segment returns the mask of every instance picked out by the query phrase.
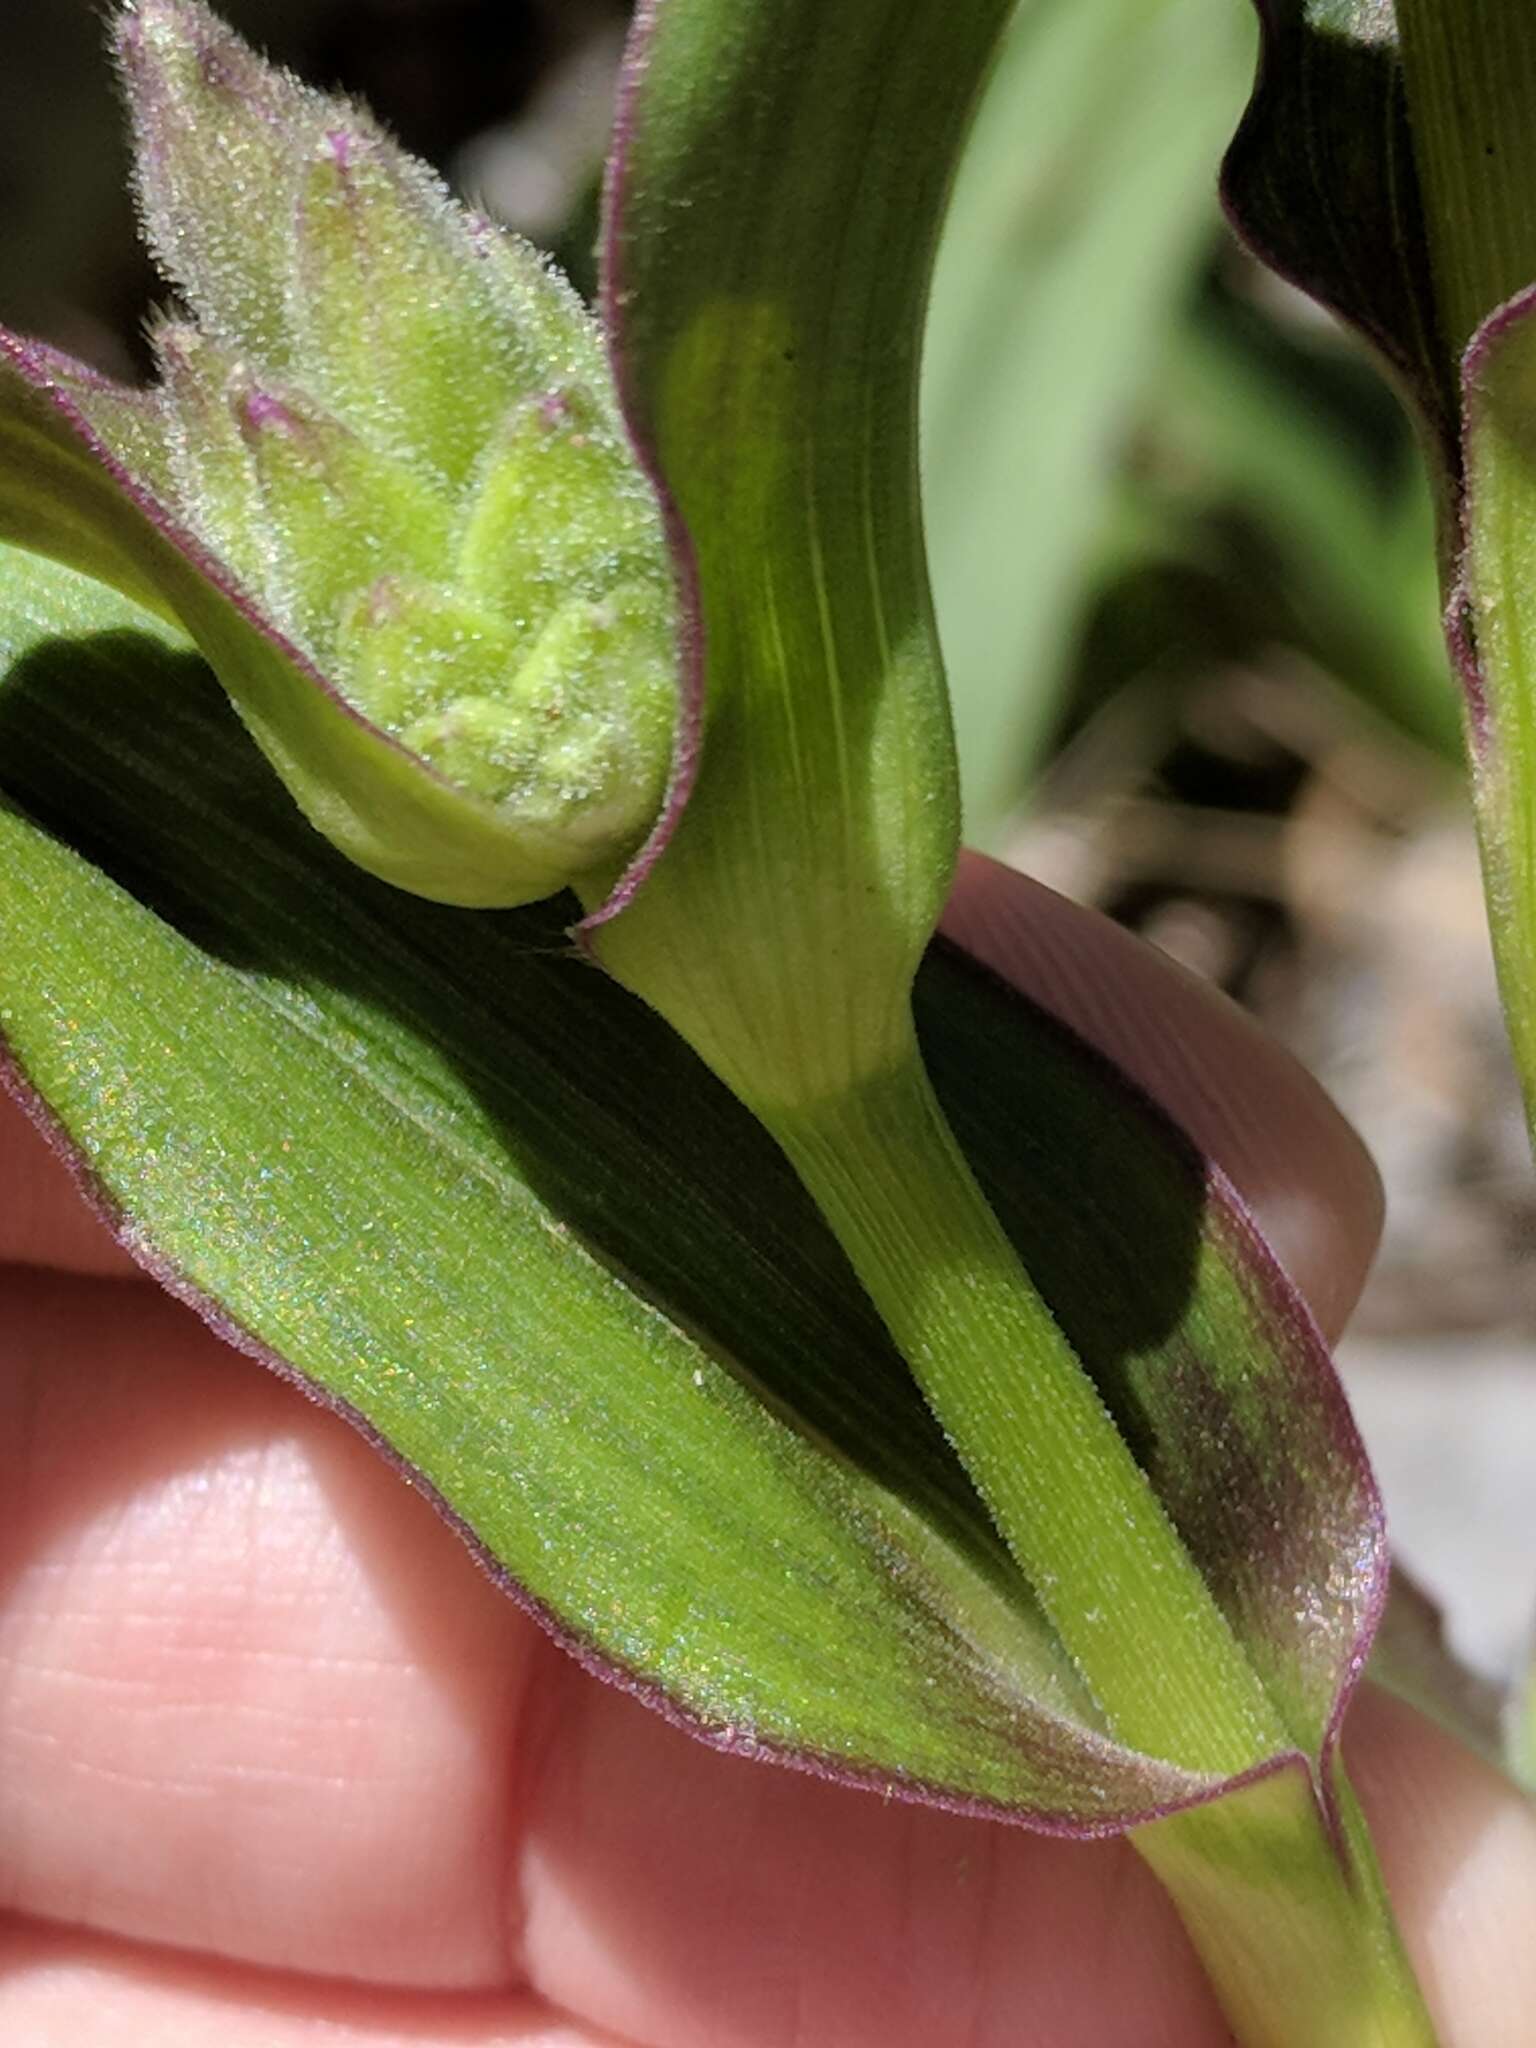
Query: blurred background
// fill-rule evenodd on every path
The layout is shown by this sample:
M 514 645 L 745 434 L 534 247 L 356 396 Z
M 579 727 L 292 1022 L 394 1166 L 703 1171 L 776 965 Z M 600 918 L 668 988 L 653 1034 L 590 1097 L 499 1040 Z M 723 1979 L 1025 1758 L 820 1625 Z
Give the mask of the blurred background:
M 1459 760 L 1459 710 L 1439 645 L 1430 515 L 1409 427 L 1375 372 L 1323 316 L 1248 260 L 1222 226 L 1214 178 L 1251 80 L 1256 40 L 1246 0 L 1024 0 L 963 165 L 936 283 L 925 391 L 925 488 L 936 595 L 961 740 L 970 838 L 1127 924 L 1247 1005 L 1315 1071 L 1366 1135 L 1389 1187 L 1387 1240 L 1342 1362 L 1381 1471 L 1402 1554 L 1450 1608 L 1457 1644 L 1486 1670 L 1509 1669 L 1525 1645 L 1536 1578 L 1535 1180 L 1499 1019 Z M 627 9 L 622 0 L 222 0 L 226 18 L 308 78 L 364 96 L 400 138 L 489 211 L 548 247 L 589 288 L 598 176 Z M 98 0 L 6 0 L 0 12 L 0 317 L 125 376 L 143 370 L 142 319 L 160 290 L 135 242 Z

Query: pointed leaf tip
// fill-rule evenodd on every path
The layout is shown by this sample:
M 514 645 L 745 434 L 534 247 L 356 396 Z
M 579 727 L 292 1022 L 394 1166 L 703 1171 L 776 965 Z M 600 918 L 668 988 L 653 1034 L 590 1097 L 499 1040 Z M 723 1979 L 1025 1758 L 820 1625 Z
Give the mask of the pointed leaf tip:
M 295 145 L 324 115 L 321 97 L 266 64 L 197 0 L 137 0 L 116 18 L 115 48 L 134 138 L 135 178 L 141 219 L 150 251 L 201 320 L 254 346 L 274 369 L 288 362 L 284 305 L 290 261 Z

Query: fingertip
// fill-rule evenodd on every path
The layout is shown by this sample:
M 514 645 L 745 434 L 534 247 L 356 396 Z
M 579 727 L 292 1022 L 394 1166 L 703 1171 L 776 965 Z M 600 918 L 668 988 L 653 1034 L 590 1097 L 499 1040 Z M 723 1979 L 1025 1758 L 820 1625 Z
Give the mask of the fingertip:
M 509 1985 L 504 1833 L 514 1824 L 523 1698 L 558 1652 L 474 1565 L 456 1534 L 341 1421 L 225 1347 L 196 1317 L 155 1288 L 14 1270 L 4 1291 L 6 1369 L 0 1380 L 0 1836 L 0 1900 L 10 1909 L 257 1965 L 446 1991 Z

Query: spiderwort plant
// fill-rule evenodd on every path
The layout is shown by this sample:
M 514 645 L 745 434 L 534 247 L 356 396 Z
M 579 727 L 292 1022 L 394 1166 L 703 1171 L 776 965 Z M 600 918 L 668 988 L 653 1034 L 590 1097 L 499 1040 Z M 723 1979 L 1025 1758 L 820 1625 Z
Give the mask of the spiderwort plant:
M 4 338 L 0 533 L 67 567 L 0 565 L 11 666 L 1 1015 L 12 1062 L 144 1257 L 235 1337 L 345 1407 L 402 1459 L 578 1652 L 728 1745 L 1081 1834 L 1128 1830 L 1173 1893 L 1241 2039 L 1257 2048 L 1431 2041 L 1336 1745 L 1383 1590 L 1379 1505 L 1315 1332 L 1225 1188 L 1105 1073 L 957 962 L 925 965 L 921 1045 L 912 994 L 956 854 L 954 766 L 923 565 L 915 476 L 915 373 L 924 292 L 950 169 L 1007 5 L 656 0 L 635 25 L 610 173 L 604 255 L 606 342 L 530 253 L 458 212 L 363 116 L 265 68 L 193 0 L 136 0 L 116 22 L 148 231 L 187 308 L 158 331 L 159 386 L 127 393 L 29 343 Z M 315 833 L 304 833 L 189 684 L 179 634 L 196 644 Z M 548 967 L 550 928 L 484 916 L 568 888 L 581 900 L 580 941 L 612 981 Z M 1001 1043 L 1030 1046 L 1030 1116 L 1010 1124 L 995 1100 Z M 644 1199 L 659 1170 L 681 1223 Z M 344 1080 L 315 1083 L 316 1044 Z

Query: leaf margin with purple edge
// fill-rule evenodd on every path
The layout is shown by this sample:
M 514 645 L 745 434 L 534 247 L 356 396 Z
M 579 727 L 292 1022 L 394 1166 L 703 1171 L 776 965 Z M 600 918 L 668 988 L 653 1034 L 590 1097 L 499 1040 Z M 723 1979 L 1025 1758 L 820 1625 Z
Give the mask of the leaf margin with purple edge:
M 200 1286 L 183 1267 L 150 1249 L 144 1226 L 130 1227 L 119 1213 L 112 1219 L 120 1237 L 126 1237 L 136 1257 L 157 1271 L 157 1277 L 166 1282 L 220 1330 L 248 1350 L 274 1364 L 273 1347 L 248 1327 L 249 1317 L 243 1319 L 230 1307 L 217 1305 L 204 1287 Z M 1118 1832 L 1128 1825 L 1179 1809 L 1171 1805 L 1130 1813 L 1123 1810 L 1110 1822 L 1102 1823 L 1078 1819 L 1053 1822 L 1049 1815 L 1038 1813 L 1026 1814 L 1002 1809 L 1002 1816 L 1020 1820 L 1048 1832 L 1059 1832 L 1076 1835 Z M 874 1783 L 885 1789 L 893 1789 L 893 1779 L 888 1775 L 871 1775 L 850 1767 L 846 1759 L 806 1758 L 802 1757 L 790 1759 L 780 1757 L 781 1761 L 796 1761 L 820 1773 L 848 1782 Z M 938 1803 L 965 1811 L 999 1814 L 1000 1810 L 996 1804 L 963 1796 L 958 1798 L 910 1784 L 903 1785 L 898 1778 L 894 1782 L 894 1788 L 904 1796 L 922 1798 L 928 1803 Z M 744 1742 L 739 1736 L 721 1732 L 719 1727 L 700 1726 L 696 1717 L 690 1717 L 687 1712 L 671 1711 L 671 1718 L 678 1720 L 717 1745 L 739 1751 L 764 1752 L 764 1744 Z M 1288 1768 L 1306 1768 L 1305 1760 L 1298 1752 L 1287 1753 L 1268 1762 L 1255 1776 L 1272 1776 L 1278 1771 Z M 1278 1289 L 1284 1297 L 1288 1287 L 1276 1270 L 1261 1256 L 1259 1260 L 1261 1283 Z M 1351 1655 L 1344 1668 L 1334 1721 L 1356 1673 L 1359 1655 Z M 645 1680 L 636 1681 L 634 1672 L 617 1674 L 620 1682 L 650 1698 L 653 1704 L 662 1704 Z M 1202 1796 L 1212 1798 L 1232 1789 L 1232 1780 L 1202 1788 Z M 584 1644 L 578 1637 L 573 1646 L 589 1665 L 594 1662 L 590 1642 Z M 333 1388 L 323 1397 L 332 1406 L 347 1408 L 347 1402 Z M 1166 1129 L 1166 1120 L 1154 1114 L 1158 1129 Z M 570 1629 L 560 1631 L 569 1646 L 572 1642 Z M 77 1149 L 72 1162 L 78 1171 L 81 1163 Z M 1326 1361 L 1319 1353 L 1318 1362 L 1322 1370 L 1327 1371 Z M 1369 1627 L 1370 1615 L 1363 1612 L 1361 1619 L 1364 1625 Z M 968 973 L 985 975 L 985 970 L 970 968 Z M 612 1677 L 616 1675 L 611 1667 L 605 1667 L 605 1675 Z M 1247 1227 L 1239 1220 L 1235 1226 L 1240 1232 Z M 1297 1309 L 1305 1329 L 1305 1312 Z M 113 613 L 108 605 L 105 617 L 110 620 Z M 0 995 L 0 1007 L 5 1007 L 5 998 Z M 57 1142 L 58 1131 L 55 1123 L 54 1135 Z M 48 941 L 57 945 L 61 939 Z M 308 1390 L 314 1392 L 313 1381 Z M 969 1056 L 963 1065 L 970 1065 Z M 1358 1643 L 1352 1649 L 1358 1653 Z M 429 910 L 424 915 L 435 915 Z M 395 1463 L 400 1461 L 396 1452 Z
M 166 1291 L 193 1311 L 222 1341 L 268 1368 L 309 1399 L 348 1422 L 416 1490 L 424 1496 L 466 1546 L 482 1570 L 592 1675 L 624 1690 L 697 1739 L 727 1753 L 773 1761 L 827 1779 L 959 1813 L 1015 1821 L 1076 1839 L 1120 1832 L 1127 1823 L 1057 1822 L 1046 1814 L 1021 1816 L 1016 1808 L 906 1780 L 881 1770 L 863 1771 L 839 1758 L 780 1747 L 698 1717 L 660 1684 L 627 1668 L 563 1620 L 556 1608 L 529 1591 L 494 1554 L 422 1470 L 398 1452 L 361 1409 L 294 1364 L 247 1326 L 180 1266 L 162 1254 L 109 1191 L 63 1123 L 37 1090 L 0 1028 L 0 1085 L 19 1105 L 66 1168 L 84 1200 L 123 1249 Z M 0 827 L 13 807 L 0 790 Z M 1154 1807 L 1133 1818 L 1153 1819 L 1169 1808 Z M 5 1015 L 5 991 L 0 983 L 0 1023 Z M 1201 1788 L 1197 1796 L 1214 1797 L 1220 1788 Z
M 272 621 L 227 568 L 179 520 L 91 420 L 92 404 L 117 405 L 152 414 L 158 394 L 119 384 L 48 346 L 0 327 L 0 542 L 36 551 L 99 579 L 186 631 L 220 673 L 247 727 L 311 821 L 371 871 L 428 895 L 473 852 L 493 876 L 502 834 L 493 806 L 461 790 L 364 714 Z M 36 501 L 49 495 L 74 512 L 87 538 L 83 547 L 67 526 L 57 535 Z M 31 460 L 4 453 L 6 437 L 30 445 Z

